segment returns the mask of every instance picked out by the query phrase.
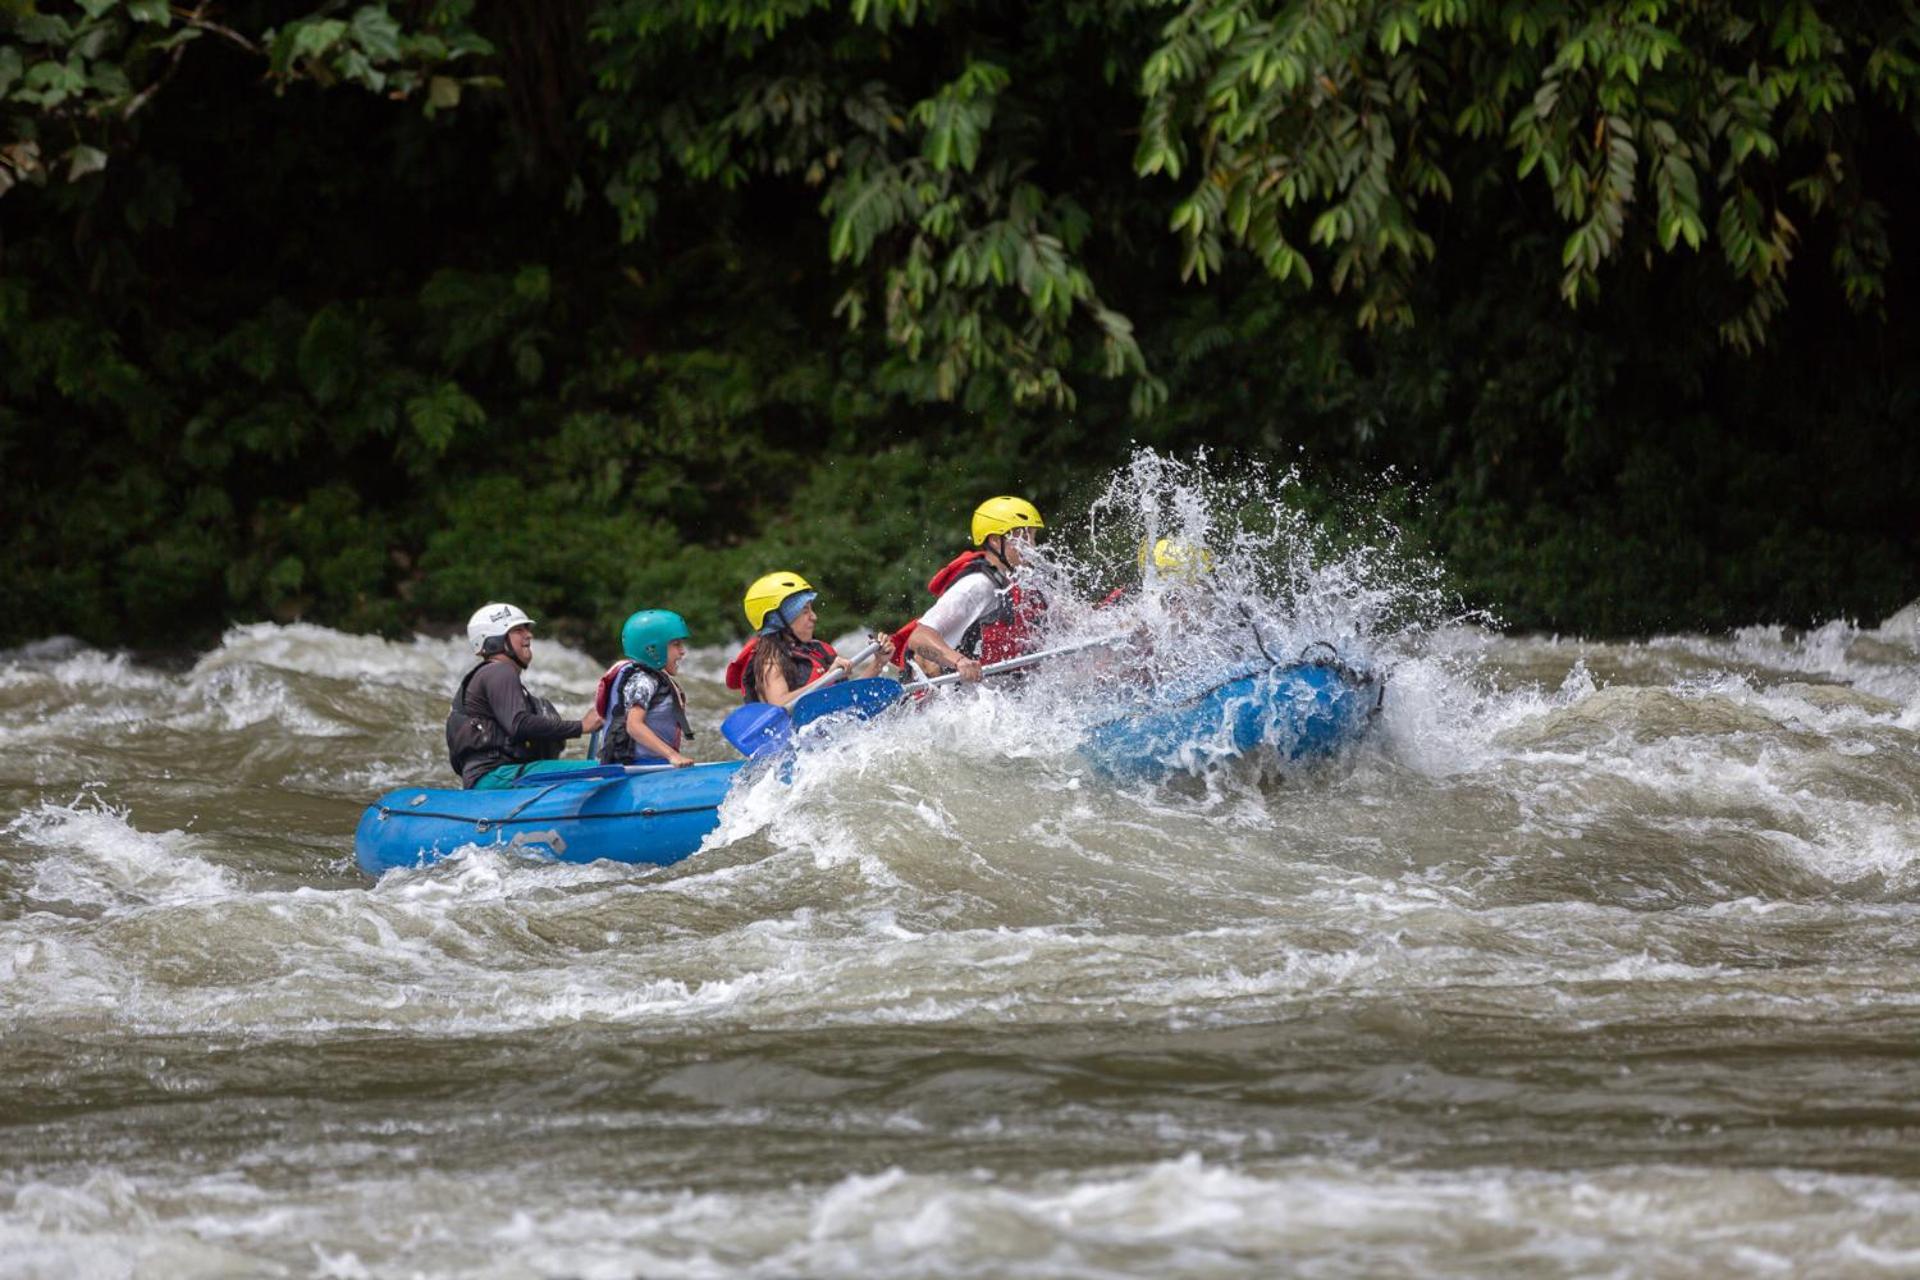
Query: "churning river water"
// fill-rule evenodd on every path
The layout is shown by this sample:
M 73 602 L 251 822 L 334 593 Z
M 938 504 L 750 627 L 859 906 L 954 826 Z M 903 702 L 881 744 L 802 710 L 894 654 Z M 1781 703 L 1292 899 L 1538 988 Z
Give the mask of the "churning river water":
M 792 780 L 738 794 L 706 851 L 673 868 L 568 867 L 487 851 L 369 882 L 352 865 L 352 828 L 369 799 L 395 785 L 447 784 L 440 721 L 466 656 L 454 640 L 381 641 L 304 625 L 240 627 L 199 658 L 155 665 L 57 640 L 0 654 L 0 1274 L 7 1276 L 660 1277 L 1884 1276 L 1920 1274 L 1920 606 L 1873 626 L 1602 644 L 1442 626 L 1394 663 L 1383 719 L 1350 759 L 1294 777 L 1231 770 L 1166 786 L 1103 783 L 1019 694 L 991 690 L 822 754 Z M 600 670 L 589 656 L 542 640 L 528 682 L 577 711 Z M 695 724 L 712 727 L 729 706 L 712 649 L 691 663 Z M 731 755 L 708 731 L 699 756 Z

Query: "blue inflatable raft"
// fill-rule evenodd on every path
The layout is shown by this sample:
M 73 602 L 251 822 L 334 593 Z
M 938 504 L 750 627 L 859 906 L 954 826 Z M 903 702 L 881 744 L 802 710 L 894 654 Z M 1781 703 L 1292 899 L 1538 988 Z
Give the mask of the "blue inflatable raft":
M 566 862 L 583 863 L 599 860 L 665 865 L 692 855 L 719 822 L 719 809 L 737 773 L 751 762 L 737 761 L 618 776 L 541 783 L 538 774 L 513 788 L 477 791 L 413 787 L 385 793 L 366 810 L 355 834 L 357 864 L 369 875 L 432 862 L 466 846 L 519 848 Z
M 414 787 L 390 790 L 365 811 L 355 835 L 356 861 L 368 875 L 430 863 L 470 845 L 524 850 L 565 862 L 613 861 L 664 866 L 694 854 L 719 823 L 719 811 L 738 773 L 753 760 L 613 775 L 586 765 L 570 779 L 544 781 L 536 773 L 512 788 L 477 791 Z M 1331 756 L 1361 737 L 1382 703 L 1384 681 L 1329 658 L 1281 665 L 1232 677 L 1187 696 L 1161 695 L 1091 729 L 1080 745 L 1081 753 L 1114 778 L 1151 778 L 1201 770 L 1229 759 L 1264 752 L 1282 763 Z M 900 699 L 897 688 L 887 700 L 851 701 L 843 709 L 862 719 L 885 713 Z
M 1360 738 L 1378 712 L 1384 699 L 1384 679 L 1375 674 L 1358 672 L 1330 656 L 1237 675 L 1192 694 L 1164 696 L 1090 729 L 1081 743 L 1081 753 L 1107 774 L 1121 778 L 1156 778 L 1179 772 L 1197 773 L 1227 760 L 1257 755 L 1283 764 L 1333 756 Z

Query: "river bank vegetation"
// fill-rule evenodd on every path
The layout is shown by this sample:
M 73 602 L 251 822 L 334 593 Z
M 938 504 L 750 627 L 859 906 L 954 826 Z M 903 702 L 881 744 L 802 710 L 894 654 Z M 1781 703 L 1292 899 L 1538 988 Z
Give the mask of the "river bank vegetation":
M 1920 377 L 1911 173 L 1920 170 L 1920 13 L 1907 4 L 1702 0 L 590 0 L 380 3 L 0 2 L 0 635 L 150 644 L 200 637 L 233 619 L 301 617 L 362 630 L 441 624 L 494 597 L 605 636 L 630 607 L 671 603 L 708 639 L 738 631 L 738 587 L 770 566 L 796 566 L 828 589 L 838 625 L 899 621 L 983 494 L 1018 490 L 1063 515 L 1134 444 L 1299 465 L 1304 501 L 1381 504 L 1507 624 L 1604 634 L 1885 615 L 1920 593 Z

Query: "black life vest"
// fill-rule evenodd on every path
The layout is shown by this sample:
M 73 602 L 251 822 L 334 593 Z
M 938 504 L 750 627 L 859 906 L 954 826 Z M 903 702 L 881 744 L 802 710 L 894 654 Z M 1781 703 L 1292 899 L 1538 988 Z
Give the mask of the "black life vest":
M 602 709 L 606 723 L 599 759 L 604 764 L 625 764 L 654 757 L 637 743 L 627 729 L 627 714 L 630 709 L 624 700 L 629 678 L 637 667 L 655 678 L 655 689 L 643 711 L 643 717 L 649 729 L 673 750 L 679 750 L 683 740 L 690 740 L 695 736 L 686 715 L 684 694 L 670 673 L 627 660 L 615 664 L 600 683 L 605 697 L 597 697 L 596 704 Z
M 802 688 L 826 673 L 838 655 L 832 646 L 817 639 L 803 642 L 791 636 L 782 641 L 774 637 L 755 636 L 750 638 L 725 670 L 726 687 L 742 692 L 746 702 L 765 701 L 759 687 L 757 649 L 760 641 L 765 639 L 777 645 L 783 675 L 790 691 Z
M 557 758 L 565 745 L 559 740 L 511 740 L 505 729 L 489 710 L 477 711 L 467 706 L 467 695 L 469 683 L 492 659 L 483 659 L 464 675 L 451 700 L 446 726 L 446 737 L 450 763 L 455 773 L 465 777 L 467 763 L 476 757 L 492 760 L 494 765 Z M 557 710 L 551 702 L 527 691 L 528 700 L 539 714 L 557 716 Z

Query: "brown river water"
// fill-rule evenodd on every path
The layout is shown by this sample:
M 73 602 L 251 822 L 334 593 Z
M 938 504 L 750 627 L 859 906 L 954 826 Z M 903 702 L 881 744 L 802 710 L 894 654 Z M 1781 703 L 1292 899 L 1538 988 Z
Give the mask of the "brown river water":
M 1907 1276 L 1920 1274 L 1920 606 L 1876 624 L 1604 644 L 1442 626 L 1394 657 L 1388 704 L 1371 737 L 1336 765 L 1289 776 L 1236 768 L 1172 784 L 1111 784 L 1084 766 L 1055 711 L 995 689 L 848 743 L 783 785 L 742 789 L 706 850 L 676 867 L 565 866 L 489 851 L 370 882 L 352 864 L 352 828 L 369 799 L 395 785 L 446 785 L 440 717 L 466 655 L 453 639 L 390 642 L 303 625 L 237 627 L 211 652 L 159 664 L 56 640 L 0 654 L 0 1198 L 0 1276 L 619 1277 Z M 528 682 L 570 708 L 585 703 L 600 661 L 543 640 Z M 712 726 L 729 707 L 716 648 L 690 662 L 695 724 Z M 696 755 L 731 755 L 711 732 Z

